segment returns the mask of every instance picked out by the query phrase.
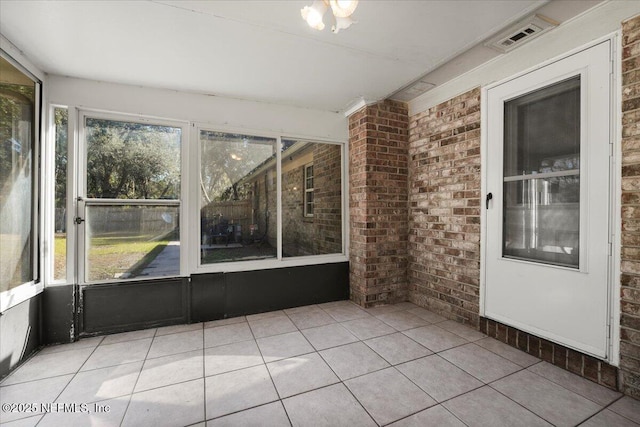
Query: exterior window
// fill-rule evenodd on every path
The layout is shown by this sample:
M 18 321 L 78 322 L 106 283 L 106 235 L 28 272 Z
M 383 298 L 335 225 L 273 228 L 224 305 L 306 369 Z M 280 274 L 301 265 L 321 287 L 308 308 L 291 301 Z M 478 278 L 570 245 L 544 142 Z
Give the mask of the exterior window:
M 85 249 L 85 281 L 91 282 L 178 275 L 180 271 L 180 167 L 182 128 L 163 125 L 115 120 L 93 117 L 85 117 L 86 163 L 86 196 L 80 206 L 81 216 L 86 220 L 84 241 Z
M 313 217 L 314 213 L 314 185 L 313 164 L 304 167 L 304 217 Z
M 65 108 L 54 108 L 55 156 L 54 170 L 55 176 L 54 226 L 54 249 L 53 253 L 54 263 L 54 267 L 53 276 L 54 280 L 65 280 L 67 259 L 66 255 L 67 241 L 67 232 L 66 228 L 67 214 L 66 208 L 67 190 L 68 130 L 68 110 Z
M 200 207 L 200 232 L 201 264 L 208 264 L 233 261 L 252 261 L 277 257 L 277 196 L 276 163 L 276 139 L 270 138 L 202 130 L 199 135 L 200 143 L 200 186 L 201 190 Z
M 281 139 L 280 152 L 276 152 L 278 140 L 274 138 L 200 130 L 199 134 L 200 144 L 200 231 L 199 235 L 200 265 L 246 261 L 261 261 L 306 256 L 343 253 L 342 201 L 342 145 L 289 139 Z
M 284 140 L 282 146 L 282 254 L 283 258 L 315 255 L 338 254 L 342 252 L 342 146 L 334 144 L 312 142 L 297 140 Z
M 2 78 L 0 84 L 0 292 L 10 290 L 25 283 L 33 282 L 37 277 L 37 230 L 35 218 L 37 210 L 37 180 L 39 166 L 37 160 L 36 146 L 37 134 L 37 104 L 39 85 L 7 60 L 0 56 L 0 74 Z

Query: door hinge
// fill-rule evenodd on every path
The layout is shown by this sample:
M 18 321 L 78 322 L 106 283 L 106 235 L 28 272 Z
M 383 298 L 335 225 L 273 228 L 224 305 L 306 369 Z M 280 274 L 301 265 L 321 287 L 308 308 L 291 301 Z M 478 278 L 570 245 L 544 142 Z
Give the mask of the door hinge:
M 613 244 L 614 243 L 610 242 L 608 244 L 608 256 L 612 256 L 613 254 Z

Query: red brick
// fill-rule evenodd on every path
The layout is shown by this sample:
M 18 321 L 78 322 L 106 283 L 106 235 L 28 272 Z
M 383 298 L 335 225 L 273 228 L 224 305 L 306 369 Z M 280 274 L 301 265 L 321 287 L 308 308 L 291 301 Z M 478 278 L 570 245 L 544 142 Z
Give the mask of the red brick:
M 404 301 L 408 298 L 407 261 L 408 210 L 407 203 L 408 179 L 408 112 L 406 104 L 394 101 L 383 101 L 360 110 L 349 117 L 350 140 L 349 151 L 350 185 L 349 203 L 350 209 L 350 275 L 351 299 L 360 305 L 370 306 L 386 302 Z M 358 268 L 358 264 L 364 264 L 364 269 Z
M 622 172 L 624 179 L 622 186 L 622 231 L 621 235 L 622 247 L 621 282 L 622 286 L 621 299 L 621 339 L 620 350 L 621 364 L 620 368 L 621 390 L 628 394 L 640 397 L 638 378 L 640 374 L 639 364 L 629 362 L 638 359 L 638 343 L 640 343 L 640 268 L 636 249 L 640 244 L 640 199 L 638 191 L 640 187 L 640 164 L 639 159 L 640 139 L 638 138 L 640 127 L 640 61 L 638 55 L 640 51 L 640 15 L 622 23 L 622 37 L 623 43 L 622 58 L 623 69 L 622 108 L 624 113 L 622 119 Z M 601 383 L 615 387 L 617 377 L 611 368 L 601 368 Z
M 540 354 L 540 358 L 545 361 L 551 363 L 553 363 L 554 357 L 554 345 L 550 342 L 546 340 L 541 340 L 540 349 L 541 349 Z

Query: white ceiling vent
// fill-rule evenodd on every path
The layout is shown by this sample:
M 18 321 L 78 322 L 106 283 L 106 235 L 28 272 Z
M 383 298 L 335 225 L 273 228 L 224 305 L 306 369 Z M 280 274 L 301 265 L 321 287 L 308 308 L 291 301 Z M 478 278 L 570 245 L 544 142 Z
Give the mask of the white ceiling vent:
M 535 38 L 559 25 L 559 23 L 549 18 L 542 15 L 537 14 L 528 17 L 509 27 L 484 43 L 484 45 L 500 52 L 505 53 Z

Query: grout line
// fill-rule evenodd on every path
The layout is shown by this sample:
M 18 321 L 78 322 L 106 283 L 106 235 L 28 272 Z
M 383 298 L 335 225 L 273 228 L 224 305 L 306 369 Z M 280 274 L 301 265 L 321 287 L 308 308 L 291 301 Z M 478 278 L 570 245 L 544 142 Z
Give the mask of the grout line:
M 328 385 L 296 394 L 286 398 L 290 398 L 299 395 L 317 390 L 335 385 L 340 384 L 353 396 L 356 401 L 365 412 L 376 425 L 379 425 L 370 413 L 351 391 L 348 387 L 327 361 L 316 347 L 312 345 L 306 336 L 299 330 L 300 333 L 315 350 L 315 352 L 320 358 L 331 371 L 338 380 L 338 382 L 333 384 Z M 341 325 L 347 332 L 352 333 L 348 329 Z M 331 318 L 336 319 L 328 313 L 327 313 Z M 362 342 L 362 340 L 359 340 L 355 342 Z M 336 323 L 336 324 L 340 325 L 340 322 Z M 345 345 L 352 344 L 353 343 L 349 343 Z M 284 408 L 284 403 L 282 403 Z M 291 420 L 289 419 L 289 420 L 291 424 Z M 354 337 L 356 336 L 352 334 Z M 367 345 L 363 343 L 365 346 Z M 286 406 L 285 411 L 286 413 Z
M 267 363 L 262 354 L 262 351 L 258 345 L 256 340 L 256 345 L 262 357 L 273 386 L 279 398 L 278 402 L 279 402 L 284 411 L 290 426 L 294 425 L 293 424 L 290 416 L 283 401 L 283 398 L 275 384 L 273 377 Z M 294 326 L 296 329 L 296 333 L 297 331 L 309 345 L 313 349 L 315 349 L 307 339 L 300 331 L 295 323 L 283 309 L 284 314 L 287 318 Z M 287 358 L 277 360 L 286 360 Z M 269 363 L 277 362 L 278 361 L 273 361 Z M 311 353 L 304 353 L 307 354 L 313 354 Z M 297 356 L 291 356 L 294 357 L 299 357 Z
M 612 409 L 609 409 L 612 405 L 625 397 L 625 395 L 623 394 L 608 404 L 604 406 L 601 410 L 597 412 L 582 422 L 585 422 L 590 419 L 603 412 L 606 410 L 608 410 L 621 417 L 634 423 L 636 423 L 637 422 L 624 415 Z
M 557 425 L 552 422 L 541 415 L 526 407 L 522 404 L 502 392 L 491 385 L 500 380 L 498 380 L 486 385 L 489 387 L 493 390 L 497 392 L 501 395 L 513 402 L 527 411 L 533 414 L 537 417 L 547 422 L 551 425 Z M 500 378 L 502 379 L 506 378 L 512 375 L 516 374 L 522 371 L 518 371 L 511 374 L 506 377 Z
M 569 392 L 577 395 L 597 405 L 602 407 L 606 407 L 611 404 L 604 405 L 595 401 L 589 397 L 584 395 L 580 392 L 575 391 L 570 389 L 559 383 L 550 378 L 548 378 L 529 369 L 532 366 L 525 368 L 525 370 L 539 377 L 556 385 Z M 614 391 L 601 385 L 591 381 L 583 377 L 563 369 L 563 371 L 589 382 L 598 387 L 602 387 L 602 388 L 615 393 L 619 393 L 621 392 Z M 531 366 L 540 364 L 539 362 Z M 620 397 L 624 397 L 623 393 Z M 545 362 L 541 360 L 541 363 Z M 550 365 L 555 367 L 555 365 Z M 559 369 L 563 368 L 557 367 Z M 617 401 L 618 399 L 613 400 Z
M 263 403 L 243 409 L 238 410 L 231 412 L 218 416 L 213 417 L 204 421 L 205 424 L 210 421 L 219 419 L 223 418 L 240 413 L 269 405 L 275 403 L 280 403 L 283 407 L 288 419 L 288 415 L 284 406 L 281 399 L 277 399 L 275 400 Z M 196 423 L 186 426 L 186 427 L 198 425 L 203 422 L 198 422 L 200 423 Z M 289 420 L 290 424 L 292 422 Z
M 513 363 L 526 369 L 539 363 L 543 361 L 543 360 L 526 352 L 515 347 L 512 347 L 507 344 L 492 337 L 486 335 L 486 337 L 473 342 L 477 345 L 492 353 L 504 358 L 512 363 Z M 487 339 L 490 339 L 497 342 L 505 345 L 510 349 L 520 352 L 537 360 L 537 362 L 531 364 L 526 366 L 524 366 L 494 351 L 477 343 L 480 341 Z
M 91 352 L 80 366 L 73 375 L 73 376 L 65 386 L 56 397 L 54 401 L 54 402 L 58 399 L 59 399 L 63 392 L 67 389 L 70 384 L 76 377 L 81 371 L 82 368 L 93 355 L 96 351 L 98 347 L 98 344 Z
M 207 413 L 207 389 L 206 382 L 207 384 L 206 377 L 206 354 L 204 326 L 204 322 L 202 322 L 202 341 L 203 347 L 201 351 L 202 359 L 202 368 L 203 390 L 203 408 L 204 422 L 206 427 Z
M 153 335 L 151 342 L 148 348 L 142 365 L 138 374 L 135 382 L 131 392 L 129 396 L 129 401 L 128 401 L 121 420 L 120 425 L 121 427 L 123 423 L 130 406 L 132 398 L 135 393 L 135 390 L 140 377 L 146 363 L 147 358 L 153 345 L 157 332 L 157 328 L 156 328 Z

